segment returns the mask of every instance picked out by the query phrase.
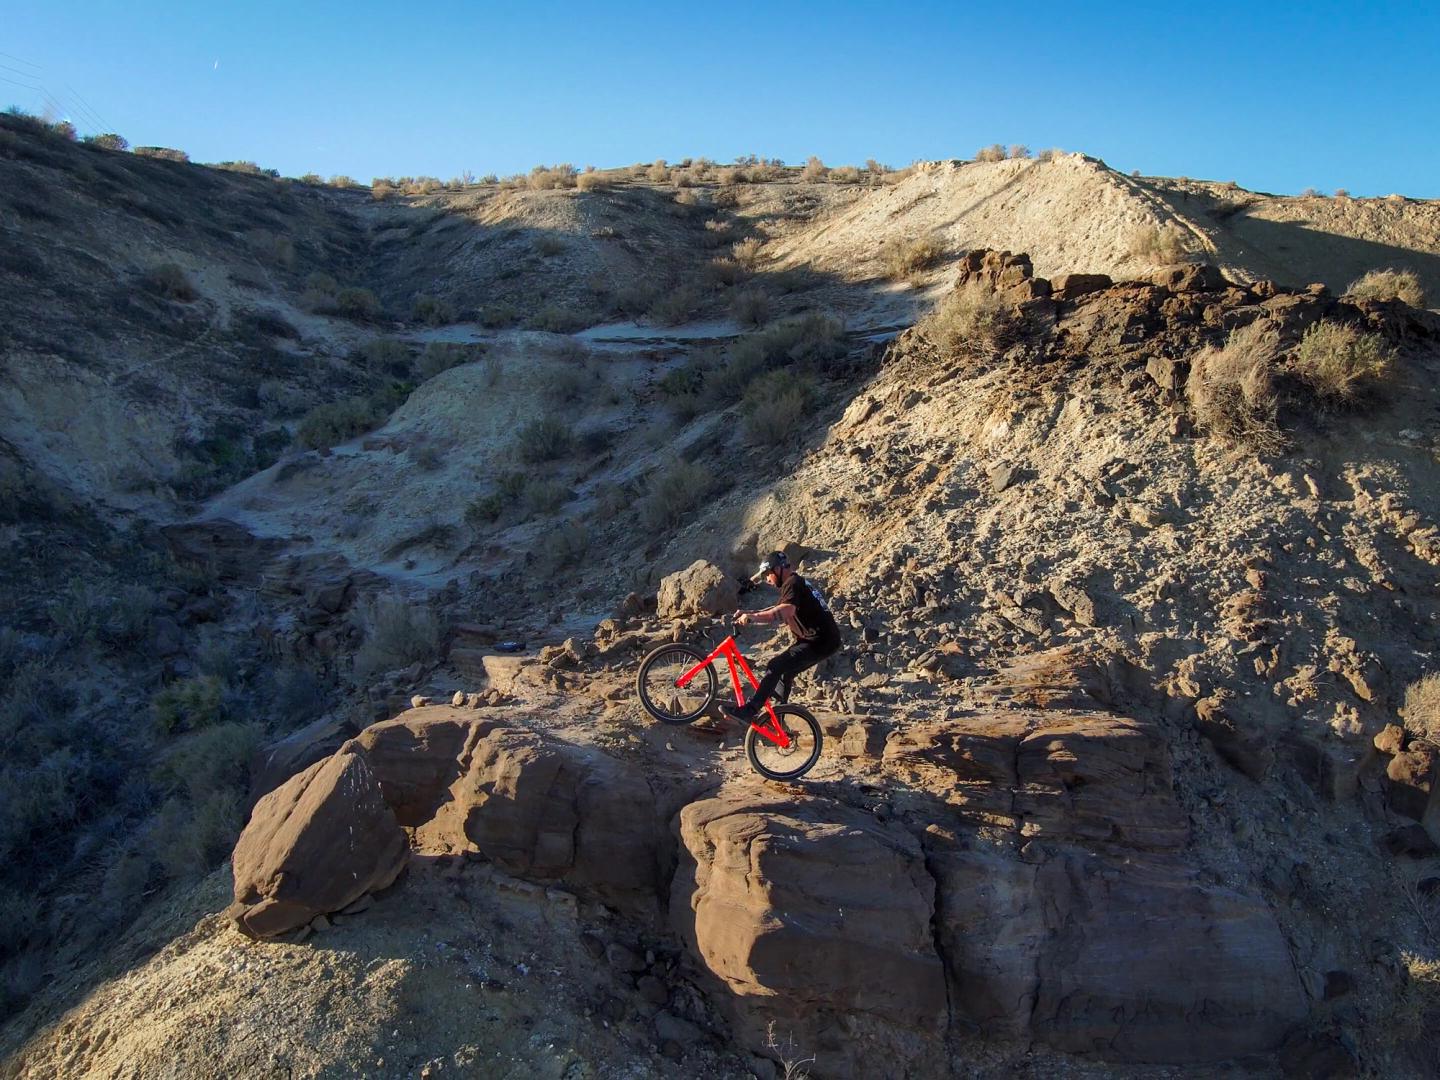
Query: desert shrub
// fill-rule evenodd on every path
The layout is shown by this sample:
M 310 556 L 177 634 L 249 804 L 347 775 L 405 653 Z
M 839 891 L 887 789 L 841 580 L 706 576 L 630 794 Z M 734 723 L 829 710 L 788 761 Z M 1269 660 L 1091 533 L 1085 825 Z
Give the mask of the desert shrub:
M 1171 222 L 1163 225 L 1144 225 L 1137 227 L 1130 237 L 1128 252 L 1132 257 L 1166 263 L 1173 263 L 1182 259 L 1187 252 L 1182 230 Z
M 832 182 L 840 184 L 852 184 L 859 183 L 863 177 L 859 168 L 847 165 L 834 168 L 829 172 L 829 177 Z
M 738 292 L 731 298 L 730 311 L 732 316 L 741 326 L 760 327 L 768 320 L 770 312 L 770 300 L 767 294 L 760 290 L 750 289 Z
M 689 284 L 683 284 L 657 298 L 650 306 L 648 313 L 653 320 L 662 325 L 671 326 L 681 324 L 697 311 L 704 301 L 704 295 L 698 288 Z
M 544 416 L 521 425 L 517 432 L 514 445 L 515 455 L 524 463 L 533 464 L 560 459 L 568 455 L 573 449 L 573 436 L 570 425 L 557 416 Z
M 732 251 L 734 259 L 749 270 L 754 270 L 759 266 L 762 256 L 763 241 L 755 237 L 750 237 L 733 244 Z
M 822 180 L 829 175 L 830 171 L 818 156 L 811 156 L 801 170 L 800 175 L 801 180 L 812 182 Z
M 319 174 L 312 171 L 303 174 L 297 178 L 299 182 L 308 186 L 323 186 L 325 182 L 323 177 Z
M 721 186 L 712 196 L 712 202 L 715 207 L 724 209 L 738 207 L 741 197 L 735 187 L 740 181 L 739 169 L 724 169 L 718 171 L 718 180 Z
M 101 149 L 113 151 L 126 151 L 129 147 L 129 143 L 124 137 L 114 133 L 105 133 L 86 136 L 83 141 L 84 143 Z
M 1222 347 L 1208 346 L 1194 357 L 1186 384 L 1186 396 L 1197 421 L 1202 428 L 1222 438 L 1252 447 L 1263 452 L 1276 452 L 1286 445 L 1277 423 L 1279 396 L 1275 381 L 1278 340 L 1258 322 L 1232 331 Z
M 539 308 L 524 324 L 527 329 L 566 334 L 573 333 L 590 325 L 595 321 L 591 313 L 579 311 L 556 304 L 550 303 Z
M 1005 147 L 997 143 L 982 148 L 976 153 L 975 160 L 981 162 L 995 162 L 1004 160 L 1006 155 Z
M 421 379 L 430 379 L 447 370 L 479 359 L 483 355 L 484 349 L 478 346 L 459 343 L 435 341 L 428 343 L 420 358 L 418 368 Z
M 199 294 L 183 269 L 172 261 L 153 266 L 144 276 L 144 285 L 151 293 L 173 300 L 187 303 L 196 300 Z
M 677 169 L 671 173 L 673 183 L 677 189 L 688 189 L 693 187 L 694 181 L 688 172 L 682 171 Z M 698 202 L 698 197 L 688 190 L 682 190 L 676 194 L 675 201 L 678 205 L 693 206 Z
M 410 345 L 395 338 L 383 337 L 366 342 L 358 351 L 361 364 L 370 374 L 402 377 L 408 374 L 412 357 Z
M 1416 273 L 1408 270 L 1386 269 L 1370 271 L 1349 285 L 1346 294 L 1359 299 L 1390 300 L 1400 300 L 1412 307 L 1422 309 L 1426 306 L 1424 290 Z
M 649 477 L 639 508 L 640 519 L 647 528 L 664 529 L 674 526 L 687 513 L 698 507 L 710 494 L 715 485 L 713 474 L 702 465 L 682 460 L 677 460 Z
M 1027 159 L 1031 156 L 1029 148 L 1021 144 L 1011 144 L 1008 148 L 1007 153 L 1007 157 L 1011 159 Z
M 396 186 L 389 180 L 382 178 L 377 178 L 372 181 L 371 189 L 372 197 L 377 201 L 382 201 L 388 198 L 394 194 L 396 190 Z
M 51 132 L 63 140 L 72 142 L 77 140 L 77 130 L 72 122 L 64 120 L 51 124 Z
M 646 173 L 646 178 L 653 183 L 664 183 L 669 181 L 670 177 L 670 171 L 664 159 L 657 159 L 649 168 Z
M 535 252 L 543 257 L 553 257 L 563 254 L 568 250 L 568 246 L 563 238 L 549 234 L 541 234 L 534 242 Z
M 734 232 L 729 223 L 719 218 L 711 218 L 704 223 L 704 234 L 701 238 L 706 247 L 715 248 L 731 245 L 734 241 Z
M 387 595 L 357 604 L 354 618 L 363 635 L 363 641 L 354 658 L 354 674 L 361 679 L 419 661 L 433 659 L 438 653 L 443 636 L 443 624 L 435 610 L 425 605 L 413 603 L 395 595 Z
M 179 680 L 162 689 L 152 700 L 152 710 L 157 724 L 162 731 L 169 733 L 198 730 L 215 724 L 224 717 L 226 686 L 222 680 L 214 676 L 202 675 Z
M 411 319 L 433 326 L 440 326 L 454 321 L 454 311 L 452 306 L 445 300 L 426 294 L 416 295 L 412 305 Z
M 443 455 L 437 447 L 429 444 L 420 444 L 410 446 L 407 451 L 407 456 L 421 471 L 428 472 L 438 471 L 444 463 Z
M 295 663 L 281 667 L 274 675 L 270 695 L 270 712 L 286 728 L 296 727 L 312 721 L 324 712 L 329 701 L 325 685 L 310 668 Z
M 746 437 L 757 445 L 776 446 L 794 442 L 805 432 L 804 422 L 812 411 L 814 403 L 814 383 L 809 377 L 780 370 L 759 377 L 747 387 L 742 400 L 742 411 L 746 418 Z
M 515 305 L 501 301 L 496 301 L 482 306 L 477 313 L 477 319 L 482 326 L 491 329 L 497 329 L 511 326 L 519 321 L 521 313 Z
M 500 493 L 496 492 L 474 498 L 466 505 L 463 515 L 466 524 L 473 529 L 478 529 L 481 525 L 492 523 L 498 520 L 510 504 Z
M 1063 150 L 1056 148 L 1046 148 L 1037 152 L 1036 156 L 1036 160 L 1042 162 L 1046 162 L 1055 160 L 1064 154 Z
M 716 285 L 723 287 L 731 287 L 740 283 L 748 277 L 750 271 L 739 261 L 732 258 L 714 258 L 709 261 L 705 269 L 707 279 Z
M 167 800 L 156 817 L 153 828 L 155 859 L 170 881 L 186 882 L 197 880 L 223 861 L 230 853 L 243 825 L 242 801 L 238 789 L 207 791 L 195 801 L 178 797 Z
M 554 513 L 573 497 L 573 490 L 567 485 L 555 479 L 540 479 L 528 484 L 520 503 L 526 516 Z
M 552 372 L 545 385 L 543 393 L 546 401 L 553 405 L 573 405 L 585 400 L 594 394 L 602 380 L 599 372 L 581 361 Z
M 896 237 L 883 244 L 880 253 L 886 276 L 897 281 L 910 279 L 933 266 L 943 254 L 944 249 L 938 238 L 933 236 L 908 238 Z
M 1340 407 L 1355 405 L 1368 392 L 1378 388 L 1390 372 L 1394 355 L 1378 334 L 1360 331 L 1351 326 L 1323 319 L 1309 328 L 1303 336 L 1290 369 L 1322 405 Z
M 577 178 L 576 185 L 581 192 L 598 192 L 607 190 L 611 185 L 610 179 L 603 174 L 593 171 L 583 173 Z
M 0 886 L 0 957 L 20 951 L 39 933 L 43 924 L 44 904 L 39 896 Z
M 691 361 L 682 367 L 678 367 L 668 372 L 656 382 L 656 388 L 664 397 L 671 398 L 700 393 L 705 381 L 703 362 Z
M 373 401 L 360 395 L 318 406 L 310 411 L 301 419 L 296 432 L 296 442 L 306 450 L 328 448 L 356 437 L 371 430 L 384 420 L 386 414 L 378 409 Z
M 275 418 L 291 414 L 303 407 L 304 397 L 301 392 L 287 385 L 282 379 L 265 379 L 258 384 L 256 392 L 261 409 L 266 417 Z
M 538 165 L 531 170 L 527 182 L 529 187 L 536 190 L 554 189 L 576 187 L 578 171 L 573 164 L 564 163 L 552 166 Z
M 547 573 L 576 567 L 589 551 L 591 530 L 580 524 L 571 522 L 547 532 L 541 543 L 539 552 L 541 569 Z
M 1014 336 L 1016 325 L 1010 310 L 993 291 L 982 282 L 968 281 L 948 294 L 919 325 L 919 330 L 945 354 L 968 352 L 975 355 L 988 355 L 1002 350 Z
M 250 759 L 260 743 L 263 730 L 255 723 L 224 722 L 182 736 L 166 749 L 152 772 L 152 779 L 166 795 L 185 793 L 193 803 L 199 803 L 211 791 L 240 790 L 247 786 Z
M 334 296 L 334 311 L 343 317 L 359 321 L 373 320 L 380 312 L 379 300 L 371 290 L 359 287 L 348 287 L 340 289 Z
M 633 318 L 645 315 L 660 297 L 655 286 L 648 281 L 641 280 L 620 287 L 611 294 L 609 303 L 613 312 Z
M 1406 730 L 1416 737 L 1424 738 L 1440 746 L 1440 674 L 1431 673 L 1412 683 L 1407 687 L 1401 712 Z
M 186 152 L 172 148 L 156 146 L 140 146 L 134 148 L 133 153 L 138 156 L 183 163 L 188 162 L 189 158 Z

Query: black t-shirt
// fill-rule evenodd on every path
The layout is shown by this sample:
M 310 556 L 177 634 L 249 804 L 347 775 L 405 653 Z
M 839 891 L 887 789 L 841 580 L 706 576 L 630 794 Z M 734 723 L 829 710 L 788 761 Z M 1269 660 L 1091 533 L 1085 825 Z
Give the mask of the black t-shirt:
M 780 604 L 794 604 L 796 621 L 800 629 L 799 640 L 810 641 L 838 636 L 838 626 L 819 592 L 800 575 L 791 573 L 780 586 Z

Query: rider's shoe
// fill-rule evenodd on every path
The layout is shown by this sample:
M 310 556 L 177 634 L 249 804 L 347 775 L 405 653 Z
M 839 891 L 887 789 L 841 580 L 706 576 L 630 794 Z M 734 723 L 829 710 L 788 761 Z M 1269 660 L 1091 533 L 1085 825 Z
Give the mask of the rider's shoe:
M 753 719 L 759 710 L 748 705 L 734 706 L 727 704 L 722 706 L 722 710 L 730 719 L 749 724 Z

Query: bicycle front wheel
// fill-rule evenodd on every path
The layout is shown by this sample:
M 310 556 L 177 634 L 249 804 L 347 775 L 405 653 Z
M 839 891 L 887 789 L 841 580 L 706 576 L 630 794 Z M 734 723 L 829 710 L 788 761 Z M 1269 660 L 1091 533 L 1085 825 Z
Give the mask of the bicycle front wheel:
M 822 733 L 818 721 L 804 708 L 794 705 L 775 706 L 776 716 L 789 739 L 789 746 L 782 747 L 773 742 L 753 726 L 746 732 L 745 745 L 746 755 L 752 767 L 763 776 L 771 780 L 784 781 L 794 780 L 804 775 L 817 762 L 822 746 Z
M 683 688 L 677 682 L 697 664 L 704 662 L 706 654 L 690 646 L 673 643 L 660 646 L 647 655 L 641 663 L 636 684 L 638 696 L 645 711 L 655 719 L 668 724 L 688 724 L 704 714 L 714 700 L 717 692 L 717 681 L 713 663 L 698 671 Z

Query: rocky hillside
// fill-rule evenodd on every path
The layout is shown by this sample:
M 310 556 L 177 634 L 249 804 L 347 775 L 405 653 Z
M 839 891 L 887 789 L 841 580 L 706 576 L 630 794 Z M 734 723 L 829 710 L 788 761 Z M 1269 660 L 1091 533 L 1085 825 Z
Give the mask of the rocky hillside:
M 0 659 L 7 704 L 3 905 L 6 1075 L 235 1074 L 768 1075 L 800 1062 L 817 1076 L 1077 1074 L 1426 1074 L 1438 1001 L 1436 731 L 1405 689 L 1433 670 L 1435 567 L 1440 558 L 1435 318 L 1399 302 L 1334 295 L 1361 270 L 1407 263 L 1429 282 L 1428 204 L 1310 199 L 1329 248 L 1264 240 L 1303 204 L 1186 181 L 1120 177 L 1085 157 L 926 166 L 884 182 L 659 183 L 631 173 L 582 190 L 493 186 L 383 198 L 75 146 L 8 119 L 0 147 L 6 236 L 19 238 L 5 336 L 6 530 L 17 541 Z M 663 729 L 639 712 L 632 681 L 640 656 L 657 642 L 723 637 L 735 579 L 779 544 L 827 589 L 848 647 L 801 685 L 828 734 L 822 761 L 801 785 L 760 784 L 723 724 Z M 883 247 L 934 236 L 939 251 L 901 282 L 887 279 Z M 246 270 L 253 220 L 294 246 L 261 274 Z M 115 309 L 65 345 L 80 286 Z M 167 217 L 135 211 L 178 183 L 195 188 Z M 762 657 L 782 642 L 749 633 L 741 644 Z

